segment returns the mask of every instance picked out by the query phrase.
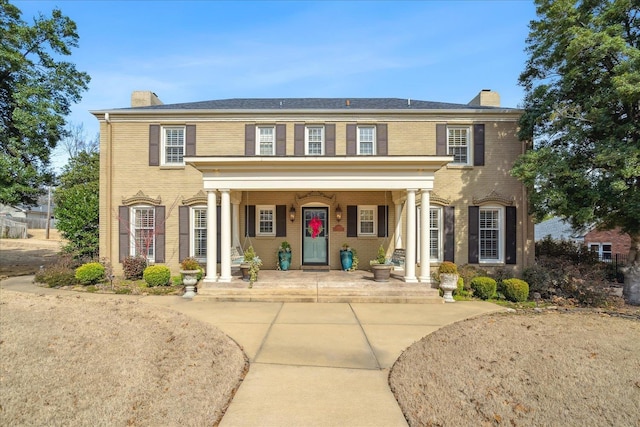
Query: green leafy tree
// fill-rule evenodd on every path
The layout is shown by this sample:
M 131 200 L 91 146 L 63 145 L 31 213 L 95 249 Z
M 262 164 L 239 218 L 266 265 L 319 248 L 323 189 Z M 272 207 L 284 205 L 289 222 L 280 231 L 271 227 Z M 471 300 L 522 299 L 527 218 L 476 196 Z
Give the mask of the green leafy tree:
M 71 55 L 71 48 L 79 46 L 75 23 L 63 15 L 59 9 L 54 9 L 50 18 L 40 15 L 34 19 L 32 26 L 21 20 L 21 11 L 6 0 L 0 0 L 0 202 L 7 204 L 35 204 L 45 185 L 50 184 L 54 177 L 50 167 L 50 153 L 65 134 L 65 117 L 69 114 L 71 105 L 80 101 L 82 92 L 86 90 L 90 77 L 86 73 L 77 71 L 74 64 L 56 58 Z
M 60 184 L 54 193 L 55 209 L 54 213 L 57 220 L 57 227 L 61 234 L 68 242 L 64 249 L 78 258 L 94 258 L 98 255 L 99 245 L 99 153 L 82 151 L 76 156 L 71 158 L 60 176 Z
M 631 268 L 626 274 L 625 292 L 632 302 L 640 304 L 640 262 L 638 255 L 640 240 L 640 2 L 636 0 L 536 0 L 538 19 L 531 22 L 527 44 L 528 60 L 519 80 L 526 91 L 520 138 L 535 143 L 515 164 L 512 173 L 528 186 L 532 209 L 539 219 L 549 213 L 568 218 L 574 226 L 596 225 L 608 228 L 619 227 L 632 237 Z

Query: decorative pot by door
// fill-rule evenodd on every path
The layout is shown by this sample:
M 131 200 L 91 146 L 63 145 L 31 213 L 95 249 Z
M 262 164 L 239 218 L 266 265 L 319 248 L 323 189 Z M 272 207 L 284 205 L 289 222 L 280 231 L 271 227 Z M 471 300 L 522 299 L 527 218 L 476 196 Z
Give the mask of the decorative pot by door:
M 303 265 L 328 265 L 328 208 L 324 207 L 302 207 L 303 219 L 303 249 L 302 251 Z

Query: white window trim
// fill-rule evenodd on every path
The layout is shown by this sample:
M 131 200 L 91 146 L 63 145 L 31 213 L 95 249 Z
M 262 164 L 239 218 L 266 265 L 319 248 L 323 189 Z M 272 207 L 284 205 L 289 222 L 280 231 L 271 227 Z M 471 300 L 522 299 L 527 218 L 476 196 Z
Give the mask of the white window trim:
M 189 252 L 190 256 L 196 258 L 200 262 L 206 262 L 206 257 L 199 257 L 195 255 L 195 223 L 196 225 L 195 216 L 195 210 L 203 210 L 207 211 L 207 205 L 197 205 L 195 206 L 191 206 L 189 210 L 190 218 L 190 235 L 189 239 L 190 243 L 190 247 Z M 206 220 L 204 229 L 206 230 Z
M 591 246 L 597 246 L 597 252 L 599 260 L 605 262 L 610 262 L 613 257 L 613 244 L 609 242 L 589 242 L 589 250 L 593 250 Z M 611 256 L 608 258 L 604 258 L 604 252 L 605 254 L 604 247 L 606 245 L 610 246 L 611 250 L 609 251 L 605 251 Z
M 156 219 L 155 207 L 150 205 L 137 205 L 129 207 L 130 227 L 130 242 L 129 254 L 132 256 L 142 255 L 143 253 L 137 254 L 136 243 L 136 233 L 137 229 L 136 224 L 136 210 L 148 209 L 152 210 L 153 214 L 153 219 L 152 244 L 150 252 L 154 255 L 150 257 L 147 253 L 147 259 L 151 262 L 155 262 L 155 256 L 156 252 L 155 248 L 156 238 L 156 230 L 157 224 L 155 223 Z
M 504 206 L 494 205 L 487 205 L 485 206 L 480 206 L 478 214 L 478 259 L 480 264 L 503 264 L 505 257 L 505 250 L 504 246 L 505 236 L 505 210 Z M 481 230 L 480 215 L 483 210 L 497 210 L 499 215 L 498 220 L 498 258 L 482 259 L 481 245 L 482 241 L 481 236 Z
M 256 144 L 255 151 L 256 155 L 261 156 L 261 155 L 274 156 L 276 149 L 276 127 L 273 125 L 257 125 L 256 128 Z M 260 130 L 265 128 L 270 128 L 273 130 L 272 151 L 270 154 L 261 154 L 260 135 Z
M 184 158 L 186 151 L 186 126 L 163 126 L 161 134 L 161 166 L 185 166 Z M 182 144 L 183 154 L 181 162 L 167 162 L 166 157 L 166 131 L 170 129 L 182 129 Z
M 435 205 L 430 205 L 430 213 L 433 211 L 437 211 L 438 225 L 438 230 L 437 228 L 438 236 L 438 258 L 431 258 L 431 232 L 433 228 L 433 224 L 430 219 L 429 245 L 430 262 L 436 263 L 443 261 L 444 253 L 443 231 L 444 227 L 443 220 L 443 207 Z
M 325 142 L 326 136 L 325 127 L 322 125 L 309 125 L 305 127 L 305 155 L 318 156 L 325 156 Z M 316 153 L 310 154 L 309 151 L 309 130 L 313 128 L 314 129 L 319 128 L 322 130 L 321 151 L 320 155 Z
M 456 130 L 463 129 L 467 131 L 467 162 L 457 162 L 453 161 L 450 163 L 451 165 L 466 166 L 471 166 L 473 163 L 473 137 L 472 126 L 468 125 L 453 125 L 447 126 L 446 141 L 446 152 L 449 156 L 449 134 L 450 130 Z
M 276 219 L 276 205 L 256 205 L 255 224 L 256 236 L 264 236 L 275 237 L 276 233 L 277 220 Z M 260 231 L 260 210 L 272 210 L 272 232 L 266 233 Z
M 357 227 L 357 236 L 368 237 L 377 237 L 377 226 L 378 222 L 377 213 L 377 205 L 358 205 L 357 212 L 358 223 Z M 372 232 L 368 233 L 362 232 L 362 228 L 361 213 L 362 210 L 373 210 L 373 226 Z
M 376 140 L 377 142 L 376 126 L 370 125 L 364 125 L 360 126 L 357 126 L 357 155 L 376 155 Z M 364 128 L 369 128 L 373 130 L 372 151 L 372 153 L 361 153 L 361 140 L 360 135 L 361 137 L 360 130 Z

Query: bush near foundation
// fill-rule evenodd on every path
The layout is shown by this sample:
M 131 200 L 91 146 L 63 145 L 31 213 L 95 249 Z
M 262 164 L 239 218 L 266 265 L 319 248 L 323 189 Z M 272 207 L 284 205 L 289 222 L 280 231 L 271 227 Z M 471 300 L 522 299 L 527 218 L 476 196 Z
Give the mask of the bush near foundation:
M 528 283 L 522 280 L 515 278 L 507 279 L 502 281 L 503 292 L 506 299 L 513 302 L 523 302 L 528 299 L 529 291 L 529 287 Z
M 125 279 L 131 280 L 135 280 L 143 278 L 144 271 L 147 266 L 147 258 L 140 256 L 127 256 L 123 261 L 123 267 L 124 275 Z
M 471 280 L 471 287 L 473 291 L 474 296 L 484 300 L 489 299 L 495 296 L 496 292 L 497 285 L 495 280 L 489 277 L 476 277 Z
M 75 277 L 80 284 L 85 285 L 94 285 L 104 280 L 105 278 L 105 267 L 97 262 L 93 262 L 84 264 L 77 268 L 75 272 Z
M 161 265 L 154 265 L 148 267 L 144 270 L 143 277 L 146 283 L 151 287 L 168 285 L 171 279 L 171 274 L 170 270 L 167 266 Z

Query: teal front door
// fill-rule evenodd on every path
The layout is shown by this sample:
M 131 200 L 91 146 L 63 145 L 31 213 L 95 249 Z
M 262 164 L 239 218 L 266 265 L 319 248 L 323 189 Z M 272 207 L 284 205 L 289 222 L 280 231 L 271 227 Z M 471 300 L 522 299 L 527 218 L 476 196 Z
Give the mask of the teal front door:
M 328 208 L 324 207 L 303 208 L 302 210 L 304 219 L 303 224 L 303 252 L 302 250 L 303 265 L 328 265 Z

